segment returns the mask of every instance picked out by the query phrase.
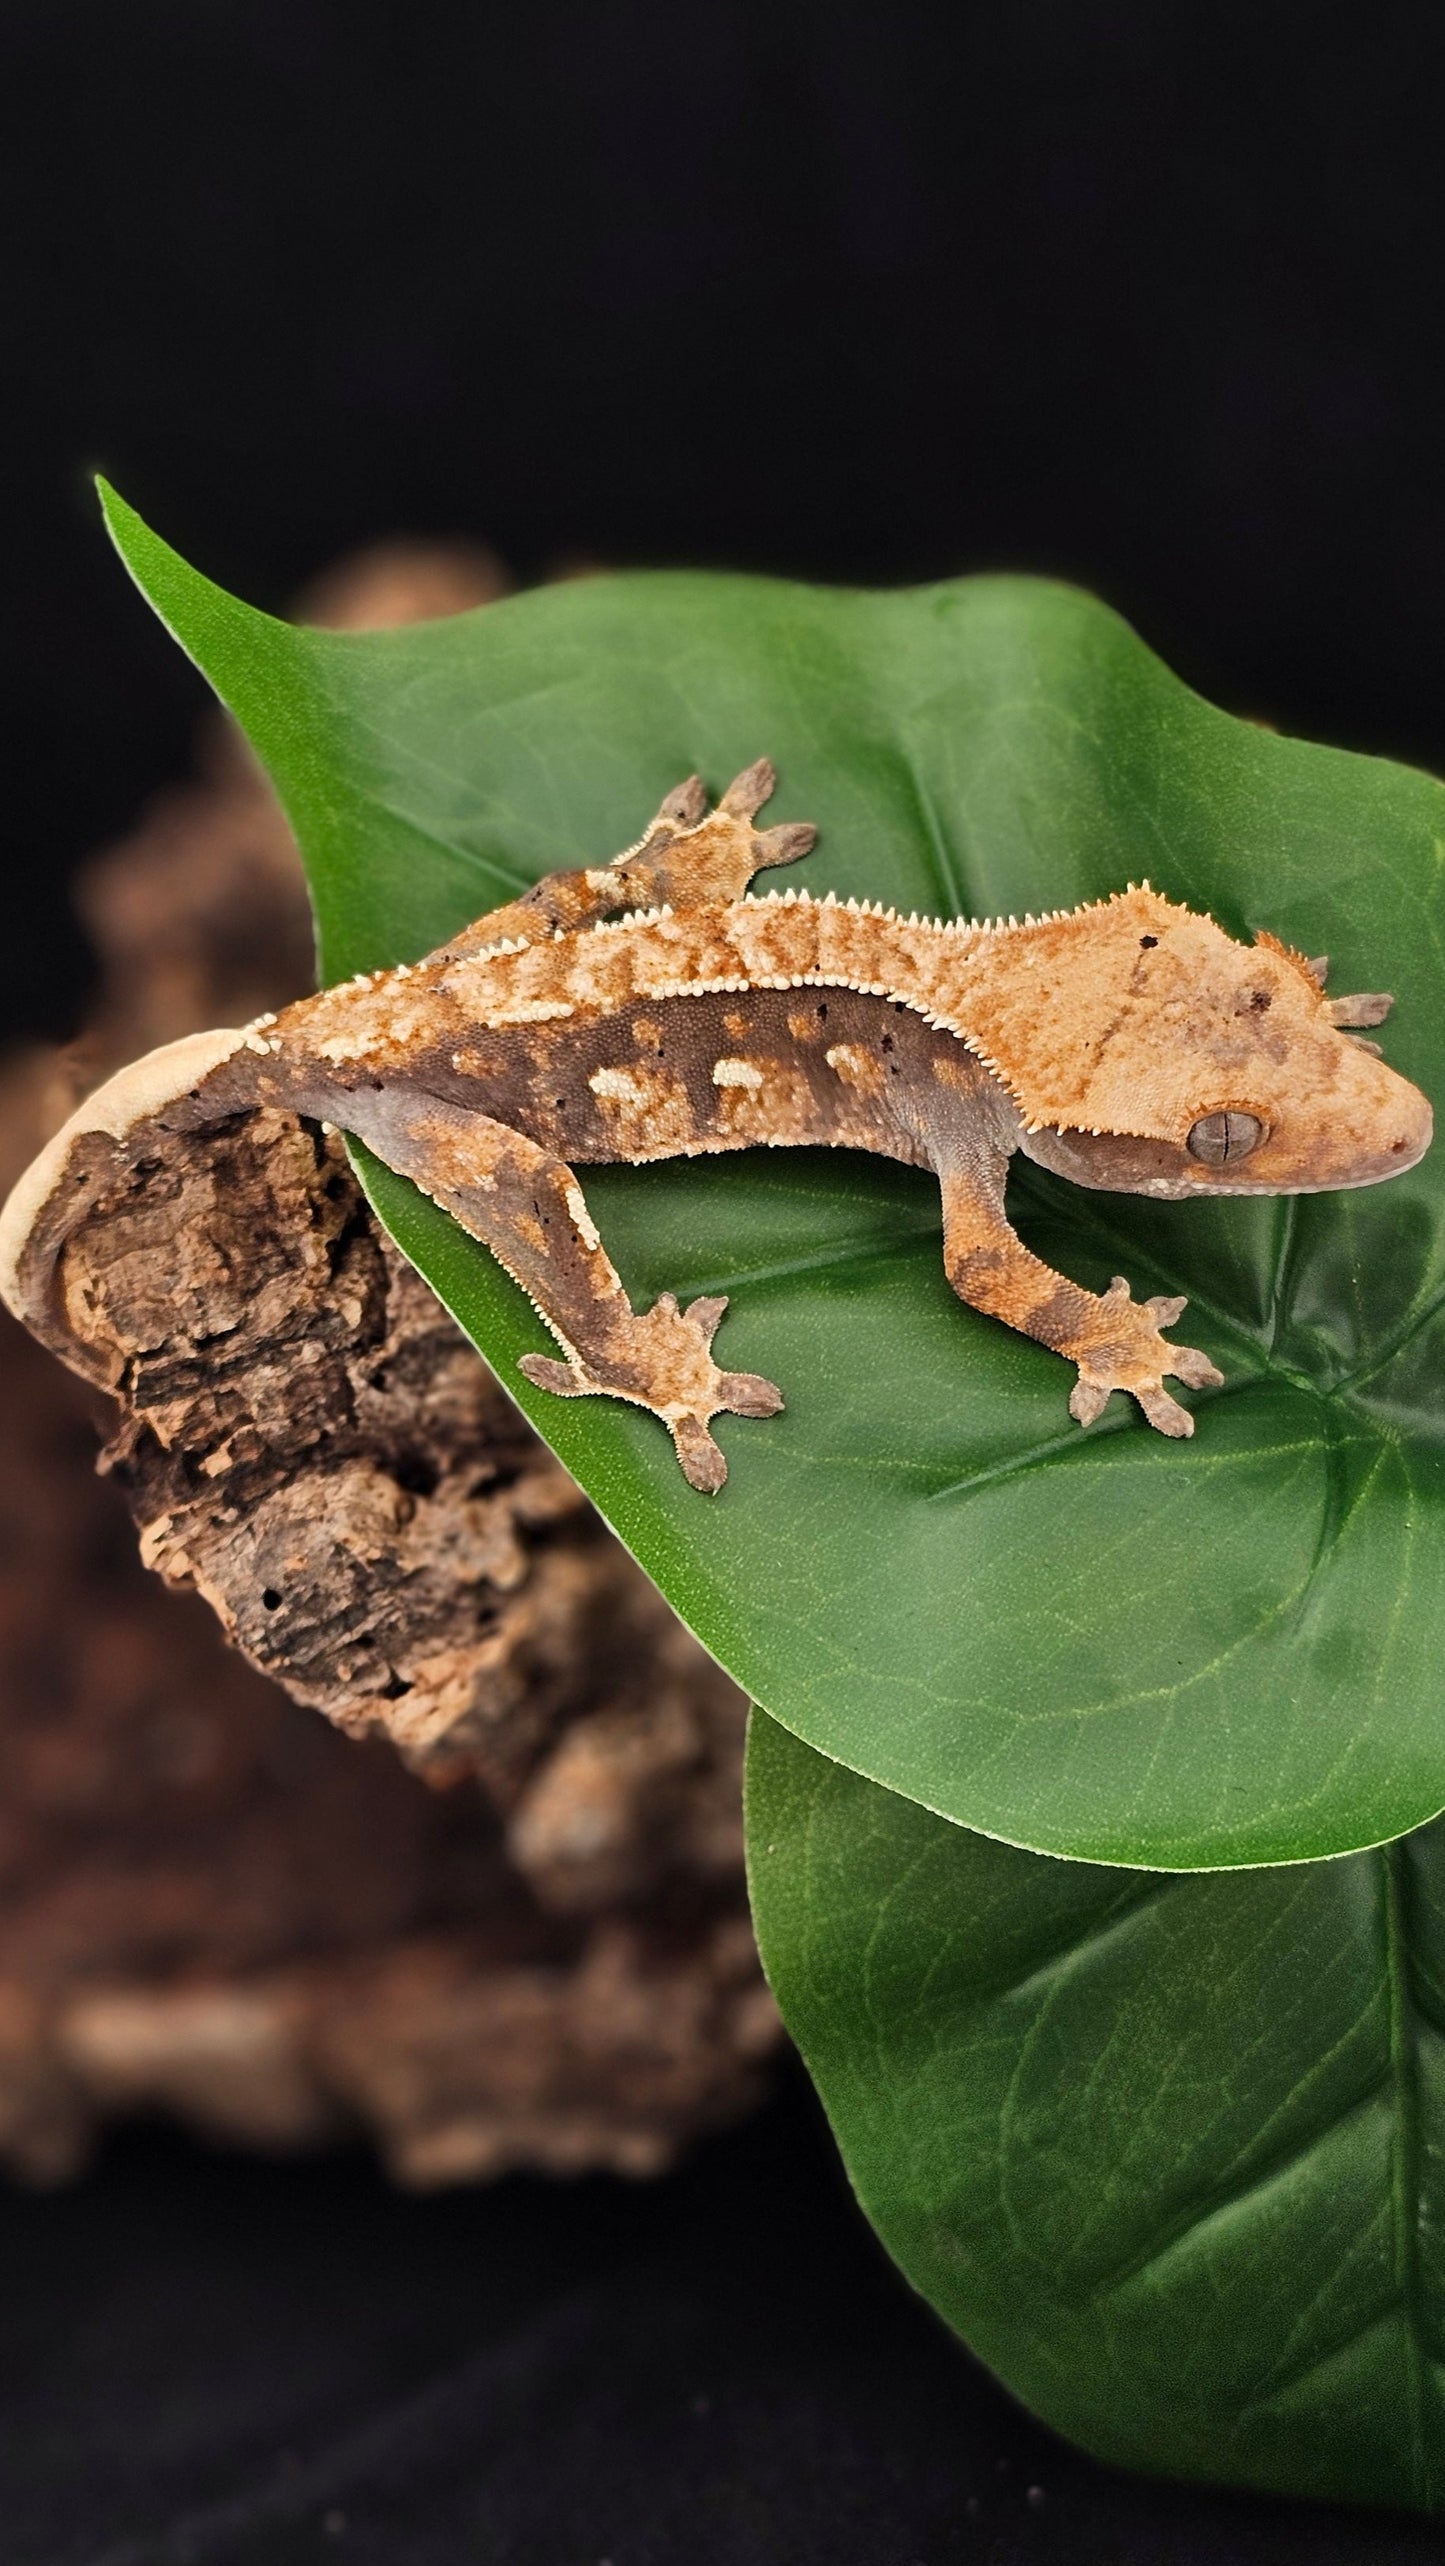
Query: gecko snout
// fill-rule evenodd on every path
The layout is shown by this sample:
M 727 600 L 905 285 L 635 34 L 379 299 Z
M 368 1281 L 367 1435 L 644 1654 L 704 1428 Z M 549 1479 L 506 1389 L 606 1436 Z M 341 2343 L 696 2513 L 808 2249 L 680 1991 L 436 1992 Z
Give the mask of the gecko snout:
M 1433 1107 L 1420 1089 L 1382 1061 L 1367 1054 L 1346 1035 L 1340 1038 L 1350 1045 L 1349 1074 L 1335 1093 L 1333 1125 L 1320 1139 L 1317 1165 L 1302 1169 L 1305 1185 L 1312 1191 L 1326 1186 L 1346 1188 L 1372 1184 L 1407 1171 L 1424 1157 L 1433 1137 Z
M 1430 1147 L 1433 1136 L 1433 1111 L 1429 1101 L 1421 1091 L 1402 1081 L 1406 1088 L 1407 1106 L 1397 1117 L 1398 1130 L 1390 1145 L 1390 1154 L 1399 1172 L 1414 1166 Z

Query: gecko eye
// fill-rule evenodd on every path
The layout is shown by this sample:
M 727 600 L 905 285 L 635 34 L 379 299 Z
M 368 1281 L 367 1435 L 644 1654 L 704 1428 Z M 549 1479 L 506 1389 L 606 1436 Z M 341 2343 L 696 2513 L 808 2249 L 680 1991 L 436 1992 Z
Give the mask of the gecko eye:
M 1190 1154 L 1205 1165 L 1217 1166 L 1244 1158 L 1256 1148 L 1264 1135 L 1264 1125 L 1257 1116 L 1247 1112 L 1231 1110 L 1212 1113 L 1195 1122 L 1187 1137 L 1186 1146 Z

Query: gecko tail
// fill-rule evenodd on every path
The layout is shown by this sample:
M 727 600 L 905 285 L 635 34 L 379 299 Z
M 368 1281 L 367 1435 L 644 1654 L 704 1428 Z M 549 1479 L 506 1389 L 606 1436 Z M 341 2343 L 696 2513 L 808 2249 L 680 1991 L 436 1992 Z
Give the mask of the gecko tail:
M 236 1111 L 253 1085 L 254 1062 L 206 1093 L 218 1070 L 252 1047 L 250 1029 L 228 1028 L 188 1036 L 159 1047 L 118 1072 L 85 1099 L 19 1178 L 0 1212 L 0 1298 L 20 1321 L 85 1377 L 102 1378 L 66 1322 L 57 1297 L 57 1267 L 67 1241 L 84 1220 L 106 1176 L 135 1146 L 134 1136 L 146 1126 L 203 1127 Z

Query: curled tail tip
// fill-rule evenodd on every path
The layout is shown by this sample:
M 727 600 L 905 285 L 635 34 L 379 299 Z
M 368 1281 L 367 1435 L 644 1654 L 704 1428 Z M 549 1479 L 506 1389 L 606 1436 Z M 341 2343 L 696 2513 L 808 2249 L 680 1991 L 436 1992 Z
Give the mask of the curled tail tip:
M 226 1028 L 188 1036 L 159 1047 L 121 1070 L 86 1097 L 20 1176 L 0 1210 L 0 1298 L 16 1318 L 38 1330 L 48 1273 L 72 1224 L 59 1223 L 41 1275 L 27 1274 L 27 1253 L 47 1211 L 63 1187 L 76 1144 L 94 1132 L 121 1143 L 136 1125 L 152 1118 L 189 1091 L 246 1044 L 246 1029 Z M 88 1205 L 81 1195 L 75 1205 L 77 1220 Z

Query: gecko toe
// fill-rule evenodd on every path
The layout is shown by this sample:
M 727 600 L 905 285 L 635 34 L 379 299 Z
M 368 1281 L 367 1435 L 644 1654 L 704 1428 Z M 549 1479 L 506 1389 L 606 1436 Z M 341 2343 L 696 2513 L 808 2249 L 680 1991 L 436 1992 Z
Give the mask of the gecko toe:
M 1140 1386 L 1134 1394 L 1149 1423 L 1160 1432 L 1172 1438 L 1186 1438 L 1192 1436 L 1195 1429 L 1193 1416 L 1160 1386 Z
M 719 1376 L 718 1390 L 721 1402 L 728 1412 L 747 1417 L 768 1417 L 782 1412 L 785 1404 L 782 1392 L 776 1384 L 762 1376 L 741 1372 L 726 1372 Z
M 1169 1371 L 1190 1387 L 1200 1389 L 1222 1387 L 1224 1382 L 1224 1375 L 1207 1356 L 1197 1349 L 1186 1347 L 1170 1347 Z
M 705 1345 L 709 1347 L 728 1306 L 728 1295 L 701 1296 L 688 1305 L 682 1316 L 696 1327 Z M 671 1300 L 674 1310 L 677 1304 L 671 1295 L 664 1295 L 666 1299 Z
M 1148 1311 L 1157 1328 L 1161 1329 L 1174 1325 L 1188 1306 L 1187 1295 L 1157 1295 L 1146 1300 L 1142 1306 Z
M 814 824 L 806 822 L 780 824 L 756 834 L 755 848 L 759 869 L 789 864 L 799 860 L 810 852 L 817 842 L 818 830 Z
M 699 1418 L 688 1416 L 677 1421 L 672 1429 L 675 1450 L 685 1478 L 693 1488 L 703 1493 L 713 1494 L 720 1490 L 728 1476 L 726 1460 L 720 1448 Z
M 773 794 L 776 783 L 776 772 L 771 760 L 765 757 L 756 761 L 733 779 L 722 796 L 718 806 L 719 810 L 735 817 L 748 818 Z
M 1069 1411 L 1079 1425 L 1086 1427 L 1093 1424 L 1102 1413 L 1110 1395 L 1110 1387 L 1106 1384 L 1081 1377 L 1076 1384 L 1069 1401 Z
M 571 1366 L 564 1361 L 538 1354 L 527 1354 L 519 1358 L 518 1369 L 533 1385 L 563 1397 L 575 1397 L 586 1395 L 586 1385 L 580 1381 Z
M 707 808 L 707 794 L 700 777 L 694 773 L 667 795 L 659 807 L 653 826 L 661 824 L 687 829 L 696 826 L 705 816 Z

